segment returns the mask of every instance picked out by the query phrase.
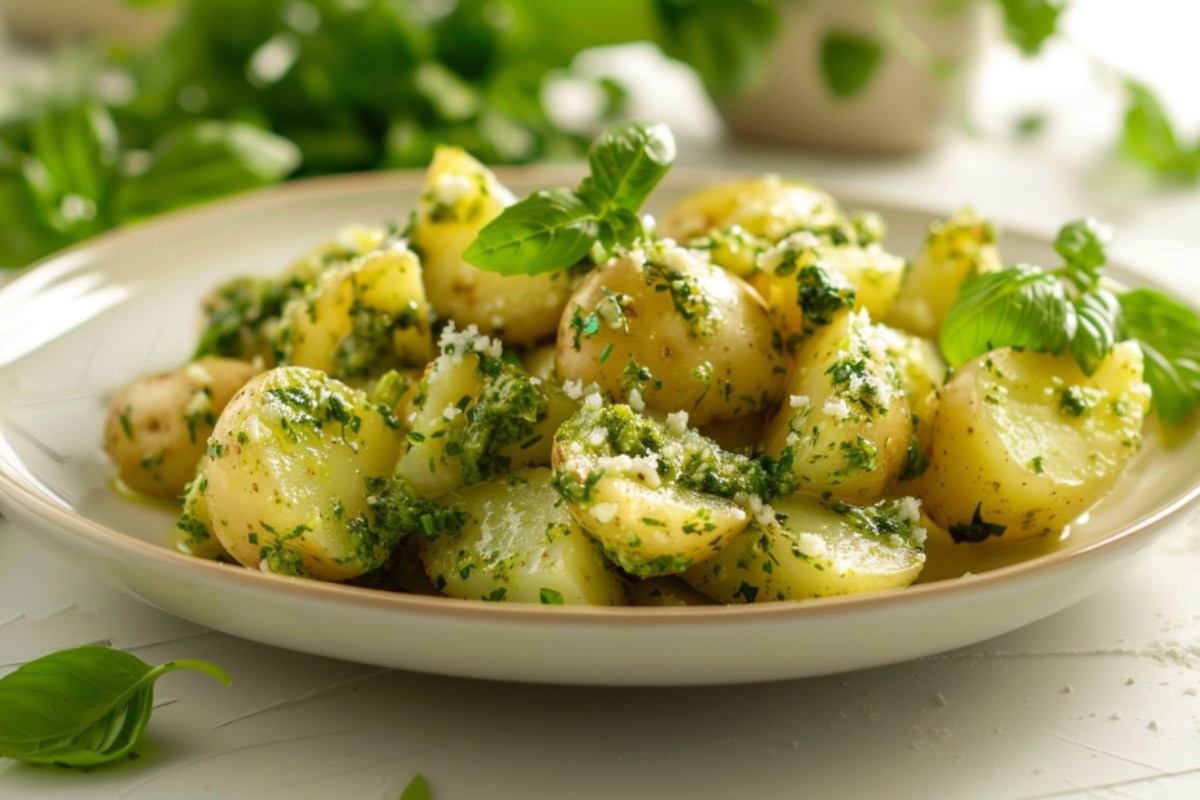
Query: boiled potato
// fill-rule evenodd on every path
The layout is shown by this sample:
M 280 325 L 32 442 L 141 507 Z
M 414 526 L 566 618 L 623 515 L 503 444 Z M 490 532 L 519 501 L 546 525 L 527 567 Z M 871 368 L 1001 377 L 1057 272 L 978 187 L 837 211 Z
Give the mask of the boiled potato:
M 459 332 L 449 327 L 440 340 L 441 355 L 429 365 L 403 421 L 410 429 L 395 473 L 424 496 L 435 499 L 460 486 L 474 484 L 521 466 L 549 466 L 553 431 L 578 408 L 578 403 L 568 397 L 554 381 L 543 381 L 502 362 L 500 342 L 481 335 L 473 328 Z
M 964 281 L 971 276 L 1001 269 L 1002 265 L 995 243 L 995 234 L 990 224 L 969 208 L 957 212 L 944 222 L 932 222 L 923 251 L 906 273 L 897 299 L 882 321 L 923 337 L 936 338 L 946 314 Z
M 556 605 L 624 605 L 627 601 L 621 580 L 599 551 L 594 542 L 577 527 L 551 485 L 551 472 L 545 468 L 524 469 L 450 494 L 441 502 L 469 510 L 470 517 L 457 533 L 420 542 L 421 555 L 430 579 L 443 593 L 457 598 Z
M 825 242 L 808 232 L 802 231 L 791 235 L 761 253 L 757 262 L 760 271 L 754 275 L 751 282 L 766 300 L 778 323 L 788 335 L 804 332 L 803 319 L 806 306 L 810 312 L 824 310 L 812 307 L 815 289 L 823 289 L 830 281 L 839 287 L 844 283 L 853 288 L 853 307 L 857 310 L 865 309 L 873 319 L 881 318 L 895 300 L 904 274 L 905 263 L 903 259 L 886 251 L 878 244 L 860 245 L 856 243 L 832 244 Z M 827 276 L 813 276 L 813 268 L 823 270 Z M 814 288 L 814 278 L 821 282 Z
M 248 363 L 232 359 L 206 357 L 177 370 L 141 378 L 119 391 L 110 403 L 104 430 L 104 449 L 118 469 L 121 480 L 131 489 L 151 496 L 176 499 L 194 475 L 197 463 L 205 453 L 207 440 L 222 410 L 233 396 L 255 373 Z
M 734 498 L 762 488 L 761 467 L 754 461 L 722 451 L 675 416 L 665 424 L 637 414 L 625 405 L 601 406 L 595 394 L 555 435 L 552 457 L 555 485 L 576 522 L 600 543 L 608 557 L 632 575 L 643 577 L 676 573 L 709 557 L 745 527 L 750 517 Z
M 865 504 L 879 500 L 888 484 L 902 470 L 913 430 L 910 409 L 899 384 L 895 362 L 888 356 L 886 342 L 864 313 L 841 311 L 826 325 L 817 329 L 797 350 L 795 366 L 788 379 L 787 399 L 766 428 L 762 445 L 766 454 L 790 466 L 796 489 L 804 493 Z
M 178 543 L 179 549 L 187 554 L 203 558 L 216 559 L 228 556 L 212 529 L 206 496 L 207 482 L 205 471 L 208 459 L 201 457 L 195 477 L 185 487 L 183 497 L 183 506 L 181 514 L 176 523 L 176 528 L 182 533 Z
M 204 299 L 202 306 L 205 317 L 204 329 L 194 356 L 220 355 L 263 364 L 268 367 L 277 365 L 276 339 L 286 308 L 291 301 L 301 298 L 323 273 L 333 271 L 346 262 L 379 247 L 388 236 L 383 229 L 352 225 L 344 228 L 331 240 L 317 247 L 293 263 L 280 275 L 267 278 L 249 276 L 236 278 L 221 285 Z
M 428 170 L 411 236 L 424 264 L 424 281 L 429 302 L 440 317 L 452 319 L 462 327 L 474 324 L 482 332 L 499 337 L 510 345 L 530 345 L 553 333 L 571 288 L 567 272 L 508 276 L 482 270 L 463 261 L 462 254 L 483 227 L 514 201 L 510 192 L 500 184 L 493 173 L 457 147 L 439 147 Z
M 711 559 L 684 572 L 682 577 L 697 590 L 723 603 L 747 603 L 809 599 L 906 587 L 918 577 L 925 560 L 923 549 L 925 531 L 920 525 L 919 503 L 911 498 L 883 501 L 877 505 L 861 507 L 842 503 L 826 503 L 798 494 L 774 503 L 774 519 L 755 523 Z
M 370 525 L 368 480 L 390 475 L 400 449 L 399 435 L 390 419 L 360 393 L 317 371 L 299 367 L 281 367 L 262 374 L 243 387 L 222 414 L 208 446 L 205 495 L 212 529 L 224 548 L 242 565 L 276 573 L 340 582 L 377 568 L 387 559 L 401 532 L 381 531 Z
M 594 383 L 614 397 L 637 407 L 665 412 L 686 411 L 695 425 L 747 416 L 771 406 L 780 396 L 786 369 L 782 341 L 760 297 L 741 280 L 673 245 L 658 245 L 644 255 L 635 252 L 599 267 L 589 275 L 571 298 L 558 330 L 557 373 L 563 381 L 585 386 Z
M 735 419 L 712 423 L 698 428 L 701 434 L 717 443 L 723 449 L 731 452 L 748 453 L 755 450 L 768 420 L 768 412 L 764 412 Z
M 1150 403 L 1150 390 L 1143 381 L 1143 356 L 1136 342 L 1117 344 L 1090 378 L 1084 375 L 1072 357 L 999 349 L 960 366 L 944 388 L 934 421 L 929 467 L 914 485 L 928 516 L 958 541 L 977 541 L 999 536 L 1005 541 L 1059 531 L 1107 494 L 1140 446 L 1142 422 Z
M 658 220 L 658 234 L 681 242 L 716 231 L 727 230 L 736 227 L 750 236 L 772 244 L 796 229 L 824 230 L 843 223 L 846 217 L 831 196 L 812 185 L 783 179 L 776 175 L 765 175 L 704 187 L 681 200 Z
M 906 456 L 906 464 L 896 479 L 902 484 L 922 474 L 928 463 L 933 429 L 933 421 L 940 398 L 940 391 L 947 373 L 947 368 L 935 342 L 917 337 L 887 326 L 877 325 L 876 329 L 886 344 L 888 354 L 895 362 L 900 385 L 911 411 L 914 429 Z M 907 492 L 907 487 L 899 486 L 895 489 L 899 493 Z

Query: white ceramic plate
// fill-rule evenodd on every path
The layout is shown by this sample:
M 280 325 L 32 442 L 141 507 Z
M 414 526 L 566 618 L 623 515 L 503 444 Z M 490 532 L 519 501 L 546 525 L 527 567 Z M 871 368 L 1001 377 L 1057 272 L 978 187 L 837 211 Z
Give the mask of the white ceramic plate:
M 107 396 L 115 387 L 147 372 L 175 367 L 186 359 L 196 337 L 199 297 L 228 276 L 250 272 L 271 273 L 348 221 L 402 220 L 417 198 L 419 175 L 397 172 L 302 182 L 186 212 L 110 235 L 52 258 L 0 290 L 0 490 L 7 511 L 35 536 L 95 578 L 176 615 L 218 630 L 282 647 L 387 666 L 454 675 L 537 682 L 612 685 L 717 684 L 807 676 L 887 664 L 974 643 L 1030 623 L 1073 604 L 1124 571 L 1157 534 L 1195 513 L 1200 492 L 1200 434 L 1188 432 L 1183 444 L 1166 450 L 1155 435 L 1111 497 L 1063 541 L 932 554 L 923 584 L 896 592 L 750 607 L 575 609 L 417 597 L 269 575 L 188 557 L 172 550 L 172 513 L 117 497 L 99 440 Z M 889 246 L 900 253 L 915 253 L 934 214 L 842 193 L 848 207 L 880 210 L 889 223 Z M 518 194 L 549 185 L 573 184 L 579 175 L 569 170 L 533 169 L 501 173 Z M 1049 261 L 1049 248 L 1036 238 L 1009 233 L 1002 241 L 1007 260 Z M 715 175 L 675 171 L 655 197 L 658 207 Z

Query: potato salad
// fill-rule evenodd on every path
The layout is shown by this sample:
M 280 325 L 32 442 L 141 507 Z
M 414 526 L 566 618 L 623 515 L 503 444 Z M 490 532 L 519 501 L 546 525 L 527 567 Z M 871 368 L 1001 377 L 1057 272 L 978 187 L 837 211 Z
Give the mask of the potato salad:
M 557 605 L 688 605 L 792 601 L 901 588 L 919 579 L 931 536 L 967 552 L 1033 537 L 1056 537 L 1110 491 L 1139 448 L 1147 414 L 1178 423 L 1200 403 L 1200 322 L 1193 311 L 1152 290 L 1127 291 L 1103 277 L 1105 229 L 1090 219 L 1064 226 L 1054 246 L 1063 264 L 1006 266 L 990 224 L 968 208 L 932 224 L 920 253 L 889 252 L 883 219 L 870 212 L 849 212 L 816 186 L 767 174 L 707 186 L 652 219 L 641 208 L 674 159 L 675 145 L 665 126 L 629 124 L 610 129 L 591 145 L 587 175 L 576 188 L 548 188 L 518 201 L 485 166 L 453 146 L 438 149 L 405 227 L 348 226 L 273 276 L 245 276 L 216 287 L 201 303 L 203 323 L 193 358 L 176 371 L 142 378 L 115 393 L 103 440 L 125 488 L 182 504 L 176 537 L 184 552 L 267 573 L 460 599 Z

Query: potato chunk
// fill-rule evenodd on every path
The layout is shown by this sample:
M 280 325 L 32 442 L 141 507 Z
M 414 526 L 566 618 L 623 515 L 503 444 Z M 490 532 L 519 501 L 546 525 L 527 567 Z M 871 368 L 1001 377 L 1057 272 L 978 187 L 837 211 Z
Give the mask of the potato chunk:
M 688 570 L 681 576 L 695 588 L 719 602 L 746 603 L 809 599 L 906 587 L 916 579 L 925 561 L 923 547 L 926 532 L 920 525 L 919 503 L 911 498 L 884 501 L 874 506 L 859 507 L 843 503 L 826 503 L 801 495 L 795 495 L 774 504 L 775 521 L 756 522 L 714 557 Z
M 394 537 L 381 536 L 369 525 L 367 480 L 390 475 L 401 445 L 395 423 L 360 393 L 312 369 L 285 366 L 262 374 L 242 388 L 221 416 L 208 446 L 206 500 L 212 529 L 223 546 L 240 564 L 272 572 L 340 582 L 381 566 L 396 543 Z
M 797 351 L 795 367 L 789 376 L 788 397 L 764 432 L 763 448 L 768 455 L 790 465 L 797 491 L 864 504 L 878 500 L 891 480 L 902 470 L 913 430 L 910 410 L 899 384 L 895 362 L 888 355 L 886 342 L 864 314 L 841 311 L 826 325 L 816 329 Z
M 502 338 L 507 345 L 530 345 L 553 333 L 570 291 L 569 276 L 564 272 L 530 275 L 506 276 L 476 268 L 462 260 L 462 254 L 483 227 L 514 201 L 510 192 L 500 184 L 493 173 L 459 148 L 439 147 L 428 170 L 412 234 L 413 242 L 422 255 L 426 293 L 438 316 L 455 320 L 461 328 L 473 324 L 482 332 Z
M 766 175 L 704 187 L 677 202 L 659 221 L 659 234 L 681 242 L 716 231 L 738 228 L 750 236 L 771 243 L 798 229 L 823 230 L 840 224 L 844 219 L 843 213 L 831 196 L 813 185 L 782 179 L 776 175 Z
M 1071 357 L 999 349 L 961 366 L 944 388 L 934 421 L 928 469 L 915 485 L 930 517 L 959 541 L 979 541 L 995 536 L 1007 541 L 1060 530 L 1106 495 L 1141 444 L 1141 427 L 1150 402 L 1150 390 L 1143 380 L 1142 352 L 1135 342 L 1118 344 L 1089 379 Z
M 559 327 L 556 365 L 559 378 L 585 386 L 594 383 L 620 401 L 666 413 L 685 410 L 696 425 L 747 416 L 771 406 L 780 396 L 786 369 L 782 341 L 760 297 L 743 281 L 698 259 L 694 253 L 669 245 L 659 245 L 643 255 L 636 252 L 595 269 L 572 296 Z
M 550 469 L 532 467 L 449 494 L 440 502 L 466 510 L 470 517 L 457 533 L 420 542 L 421 556 L 432 583 L 448 596 L 469 599 L 561 605 L 624 605 L 627 601 L 622 581 L 591 540 L 576 525 L 552 488 Z
M 642 577 L 677 573 L 707 558 L 747 526 L 749 517 L 739 503 L 762 493 L 765 481 L 760 464 L 743 456 L 724 452 L 714 442 L 679 424 L 677 417 L 668 426 L 640 415 L 623 405 L 609 406 L 587 403 L 556 432 L 552 457 L 555 485 L 576 522 L 598 541 L 609 558 L 631 574 Z
M 197 463 L 205 452 L 208 438 L 220 413 L 233 396 L 255 373 L 248 363 L 232 359 L 206 357 L 177 370 L 141 378 L 119 391 L 110 403 L 104 431 L 105 450 L 118 469 L 121 480 L 131 489 L 157 498 L 176 499 L 194 475 Z
M 284 364 L 321 370 L 340 380 L 364 380 L 397 366 L 424 365 L 433 355 L 433 343 L 430 329 L 420 261 L 414 253 L 396 242 L 353 258 L 321 276 L 305 297 L 291 302 L 285 310 L 284 321 L 275 339 Z

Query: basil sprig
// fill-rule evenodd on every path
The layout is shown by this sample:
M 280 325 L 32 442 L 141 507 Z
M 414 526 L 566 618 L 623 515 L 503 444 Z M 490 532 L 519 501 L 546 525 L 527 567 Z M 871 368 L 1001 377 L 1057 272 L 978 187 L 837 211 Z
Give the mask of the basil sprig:
M 153 683 L 171 670 L 192 669 L 203 671 L 228 685 L 230 678 L 222 669 L 208 662 L 189 659 L 170 661 L 154 667 L 123 651 L 97 646 L 86 646 L 54 653 L 27 663 L 0 680 L 0 756 L 37 764 L 56 764 L 81 767 L 107 763 L 127 755 L 145 728 L 153 706 Z
M 665 124 L 628 124 L 610 128 L 592 143 L 588 155 L 590 173 L 575 190 L 563 188 L 538 192 L 507 208 L 483 229 L 463 254 L 466 261 L 478 267 L 505 275 L 536 274 L 569 268 L 580 262 L 598 243 L 604 255 L 617 245 L 630 246 L 645 233 L 638 212 L 647 196 L 663 178 L 675 159 L 676 151 L 673 135 Z
M 1145 379 L 1152 391 L 1154 408 L 1165 423 L 1175 425 L 1200 405 L 1200 315 L 1158 291 L 1141 289 L 1117 294 L 1101 285 L 1106 258 L 1106 230 L 1092 219 L 1068 223 L 1059 232 L 1053 246 L 1064 261 L 1063 267 L 1048 272 L 1036 266 L 1021 265 L 968 278 L 948 311 L 941 330 L 940 347 L 948 363 L 954 367 L 993 349 L 1006 346 L 1053 354 L 1070 353 L 1086 375 L 1092 375 L 1116 343 L 1132 339 L 1140 343 L 1145 359 Z

